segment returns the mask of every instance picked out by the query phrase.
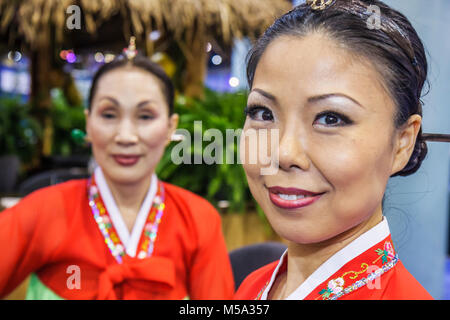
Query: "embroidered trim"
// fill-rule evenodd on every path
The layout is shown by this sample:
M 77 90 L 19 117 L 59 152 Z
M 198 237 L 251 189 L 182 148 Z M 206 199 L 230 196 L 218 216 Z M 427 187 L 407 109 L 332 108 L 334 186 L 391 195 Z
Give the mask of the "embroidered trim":
M 95 220 L 104 238 L 105 242 L 111 253 L 118 263 L 122 263 L 122 257 L 126 254 L 125 249 L 119 238 L 115 229 L 112 225 L 111 220 L 100 196 L 93 176 L 88 181 L 87 189 L 88 193 L 89 205 Z M 157 235 L 159 225 L 165 208 L 164 197 L 164 188 L 161 182 L 159 180 L 157 189 L 152 206 L 148 215 L 143 234 L 141 237 L 141 246 L 136 258 L 143 259 L 152 255 L 154 249 L 154 245 Z
M 380 259 L 381 258 L 382 259 L 382 263 L 384 264 L 388 262 L 388 258 L 393 259 L 395 256 L 393 247 L 391 243 L 387 241 L 386 243 L 385 241 L 384 248 L 382 249 L 377 249 L 375 250 L 376 252 L 379 256 L 373 263 L 374 263 Z
M 370 282 L 380 277 L 380 276 L 388 271 L 394 267 L 398 261 L 398 256 L 396 255 L 392 260 L 384 265 L 380 268 L 370 274 L 365 278 L 362 278 L 362 279 L 347 287 L 338 293 L 328 299 L 329 300 L 335 300 L 341 297 L 346 294 L 350 293 L 366 285 Z
M 353 271 L 353 270 L 344 272 L 341 276 L 329 281 L 327 287 L 318 292 L 319 296 L 315 300 L 322 298 L 324 300 L 335 300 L 360 288 L 371 283 L 373 281 L 394 267 L 399 260 L 398 256 L 395 252 L 392 243 L 389 241 L 385 241 L 383 248 L 378 248 L 373 251 L 378 257 L 373 261 L 371 266 L 367 263 L 361 263 L 360 267 L 361 271 Z M 348 276 L 348 279 L 355 280 L 362 274 L 370 271 L 369 267 L 377 267 L 377 269 L 369 274 L 365 277 L 345 287 L 344 286 L 346 282 L 344 278 Z M 254 300 L 261 300 L 262 295 L 268 286 L 270 281 L 267 281 Z M 381 260 L 381 267 L 374 264 Z
M 354 274 L 348 278 L 355 281 L 361 273 L 367 272 L 369 266 L 366 262 L 361 264 L 361 271 L 349 271 L 337 278 L 330 280 L 326 288 L 319 291 L 319 295 L 315 300 L 321 298 L 324 300 L 335 300 L 359 288 L 368 284 L 369 282 L 374 280 L 395 266 L 398 261 L 398 255 L 394 254 L 394 249 L 390 241 L 386 241 L 384 244 L 383 249 L 379 248 L 374 250 L 379 257 L 372 262 L 372 266 L 380 259 L 382 259 L 382 266 L 367 276 L 344 288 L 345 281 L 344 277 L 350 274 Z

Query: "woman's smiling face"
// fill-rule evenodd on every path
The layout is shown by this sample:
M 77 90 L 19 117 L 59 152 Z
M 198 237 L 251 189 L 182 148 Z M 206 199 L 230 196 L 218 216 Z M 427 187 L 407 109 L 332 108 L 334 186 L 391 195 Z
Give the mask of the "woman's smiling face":
M 175 114 L 168 116 L 169 108 L 162 91 L 160 81 L 149 72 L 135 67 L 122 67 L 105 73 L 99 80 L 90 112 L 86 112 L 86 128 L 95 159 L 109 180 L 123 184 L 132 184 L 149 178 L 154 171 L 163 154 L 164 150 L 177 126 L 179 116 Z
M 369 62 L 359 59 L 322 34 L 317 33 L 301 38 L 290 36 L 281 36 L 271 42 L 264 52 L 257 66 L 248 101 L 248 113 L 241 139 L 245 139 L 245 133 L 249 130 L 278 130 L 279 139 L 278 146 L 277 173 L 269 175 L 261 175 L 262 164 L 248 164 L 246 159 L 242 159 L 252 194 L 263 209 L 276 232 L 286 239 L 298 243 L 316 243 L 330 239 L 368 220 L 377 212 L 381 213 L 381 202 L 389 177 L 405 165 L 396 156 L 399 135 L 394 126 L 395 104 L 383 86 L 379 75 Z M 241 143 L 241 153 L 249 154 L 259 152 L 270 154 L 270 143 L 277 143 L 269 139 L 267 144 L 258 142 L 259 150 L 255 144 Z M 304 190 L 310 192 L 304 200 L 293 194 L 305 194 Z

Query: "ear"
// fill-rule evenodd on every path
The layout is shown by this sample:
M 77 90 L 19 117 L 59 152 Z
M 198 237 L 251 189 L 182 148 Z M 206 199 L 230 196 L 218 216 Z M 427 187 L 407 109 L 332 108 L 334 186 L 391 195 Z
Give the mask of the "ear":
M 422 121 L 422 117 L 417 114 L 413 114 L 408 120 L 397 133 L 396 141 L 394 145 L 394 159 L 392 168 L 391 175 L 396 173 L 402 170 L 407 164 L 414 150 L 415 145 L 418 133 L 421 127 Z
M 167 139 L 166 143 L 166 147 L 172 140 L 172 136 L 175 132 L 177 128 L 179 120 L 179 115 L 175 113 L 169 117 L 169 127 Z

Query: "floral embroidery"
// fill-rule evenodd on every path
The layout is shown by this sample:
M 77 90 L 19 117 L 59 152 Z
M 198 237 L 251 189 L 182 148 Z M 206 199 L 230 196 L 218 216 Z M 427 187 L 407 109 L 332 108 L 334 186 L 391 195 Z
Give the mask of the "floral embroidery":
M 377 249 L 375 250 L 380 257 L 374 261 L 373 263 L 374 263 L 380 258 L 382 259 L 382 264 L 384 264 L 388 262 L 388 258 L 393 259 L 395 255 L 394 256 L 394 252 L 393 247 L 391 243 L 387 241 L 386 243 L 385 241 L 384 248 L 382 249 Z
M 369 282 L 374 280 L 378 278 L 383 274 L 394 267 L 398 261 L 398 257 L 396 254 L 392 260 L 385 264 L 382 268 L 378 268 L 377 270 L 370 274 L 365 278 L 362 278 L 362 279 L 347 287 L 342 291 L 336 295 L 332 296 L 329 300 L 335 300 L 346 294 L 358 289 L 363 286 L 367 285 Z
M 332 294 L 336 295 L 341 293 L 344 289 L 344 286 L 345 282 L 344 277 L 345 277 L 351 274 L 353 274 L 347 278 L 354 280 L 362 273 L 366 272 L 369 266 L 367 263 L 362 263 L 361 266 L 361 271 L 348 271 L 343 274 L 339 277 L 335 279 L 330 280 L 326 289 L 323 289 L 318 293 L 322 296 L 317 297 L 316 300 L 321 297 L 325 300 L 329 298 Z
M 343 278 L 341 277 L 339 277 L 339 278 L 331 280 L 328 282 L 328 286 L 327 288 L 320 291 L 319 294 L 321 294 L 323 298 L 327 298 L 332 294 L 337 294 L 341 292 L 344 289 L 343 286 L 345 282 Z
M 378 248 L 372 251 L 372 255 L 377 257 L 370 266 L 368 263 L 360 263 L 361 271 L 346 271 L 341 276 L 328 281 L 326 288 L 322 288 L 318 293 L 319 295 L 314 299 L 335 300 L 360 288 L 367 285 L 387 272 L 395 266 L 399 260 L 392 243 L 386 240 L 382 248 Z M 256 300 L 260 300 L 269 283 L 269 280 L 260 291 L 255 299 Z M 349 281 L 348 279 L 355 280 L 360 277 L 361 274 L 371 272 L 369 271 L 375 270 L 374 271 L 356 281 Z M 381 259 L 381 267 L 374 264 Z M 347 287 L 346 284 L 346 276 L 347 277 Z
M 348 278 L 354 280 L 358 278 L 360 274 L 364 273 L 368 270 L 369 266 L 367 263 L 361 263 L 361 271 L 348 271 L 344 273 L 339 277 L 329 281 L 326 288 L 323 289 L 318 292 L 319 295 L 316 299 L 322 298 L 324 300 L 334 300 L 359 288 L 366 285 L 370 281 L 372 281 L 391 269 L 398 261 L 398 257 L 395 253 L 391 241 L 385 241 L 383 248 L 379 248 L 375 249 L 375 253 L 379 256 L 372 263 L 373 266 L 380 258 L 382 261 L 382 266 L 370 274 L 365 278 L 363 278 L 344 288 L 345 282 L 344 276 L 345 277 L 351 274 Z

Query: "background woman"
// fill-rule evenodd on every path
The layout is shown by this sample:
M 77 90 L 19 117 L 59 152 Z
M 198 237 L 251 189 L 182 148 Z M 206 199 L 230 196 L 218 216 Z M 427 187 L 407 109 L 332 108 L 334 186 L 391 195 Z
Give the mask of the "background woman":
M 256 153 L 255 144 L 245 143 L 246 131 L 278 130 L 279 141 L 269 139 L 262 153 L 269 151 L 277 169 L 275 174 L 262 175 L 261 170 L 264 166 L 243 161 L 252 194 L 261 206 L 275 231 L 289 242 L 288 249 L 279 260 L 254 272 L 243 282 L 236 295 L 237 299 L 425 299 L 432 298 L 402 265 L 394 249 L 387 221 L 383 215 L 382 200 L 389 178 L 398 175 L 407 176 L 417 171 L 427 152 L 427 148 L 421 132 L 422 116 L 421 92 L 427 76 L 427 62 L 422 42 L 406 17 L 379 1 L 347 0 L 330 1 L 310 1 L 297 7 L 276 21 L 259 40 L 250 53 L 247 74 L 251 90 L 248 98 L 247 115 L 242 137 L 243 154 Z M 380 10 L 380 25 L 371 24 L 374 12 L 368 8 L 375 4 Z
M 87 140 L 91 143 L 94 157 L 98 165 L 90 180 L 76 180 L 42 189 L 28 196 L 15 206 L 0 213 L 0 244 L 3 257 L 0 263 L 0 297 L 7 294 L 32 273 L 27 298 L 32 299 L 214 299 L 228 299 L 232 297 L 234 288 L 232 273 L 217 211 L 205 200 L 188 191 L 158 180 L 155 169 L 177 126 L 178 115 L 173 113 L 174 89 L 168 76 L 155 64 L 130 49 L 114 61 L 100 68 L 93 80 L 86 117 Z

